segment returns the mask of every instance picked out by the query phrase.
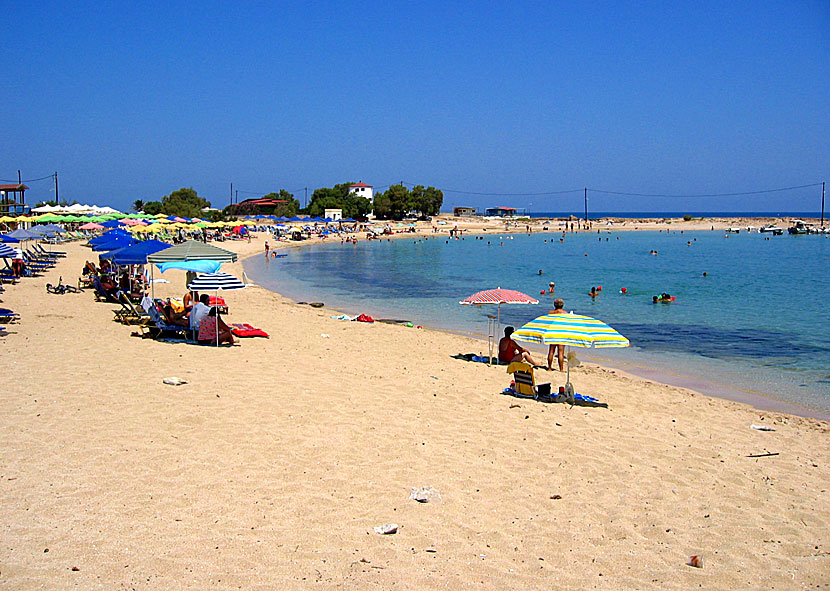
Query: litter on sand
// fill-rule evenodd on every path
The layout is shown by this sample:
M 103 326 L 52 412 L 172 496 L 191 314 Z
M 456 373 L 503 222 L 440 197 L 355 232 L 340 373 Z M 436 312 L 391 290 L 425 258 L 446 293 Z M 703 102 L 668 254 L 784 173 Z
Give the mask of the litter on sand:
M 169 385 L 177 386 L 187 384 L 188 382 L 178 377 L 168 377 L 163 379 L 163 383 Z

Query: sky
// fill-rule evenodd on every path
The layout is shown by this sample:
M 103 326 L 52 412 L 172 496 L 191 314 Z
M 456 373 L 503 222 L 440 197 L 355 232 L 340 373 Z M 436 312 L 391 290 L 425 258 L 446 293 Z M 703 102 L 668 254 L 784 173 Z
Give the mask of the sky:
M 0 102 L 0 180 L 33 179 L 58 172 L 60 198 L 128 210 L 134 200 L 154 201 L 181 187 L 191 187 L 219 208 L 230 203 L 230 182 L 243 199 L 286 188 L 303 201 L 305 190 L 360 179 L 380 189 L 396 183 L 431 185 L 444 190 L 444 207 L 505 205 L 535 211 L 582 212 L 584 187 L 593 211 L 819 211 L 822 187 L 729 197 L 689 197 L 693 195 L 761 191 L 830 181 L 830 1 L 745 2 L 450 2 L 249 2 L 149 3 L 38 2 L 7 0 L 1 4 L 3 93 Z M 49 179 L 28 183 L 27 204 L 54 197 L 54 184 Z M 597 190 L 655 195 L 663 197 L 606 194 Z

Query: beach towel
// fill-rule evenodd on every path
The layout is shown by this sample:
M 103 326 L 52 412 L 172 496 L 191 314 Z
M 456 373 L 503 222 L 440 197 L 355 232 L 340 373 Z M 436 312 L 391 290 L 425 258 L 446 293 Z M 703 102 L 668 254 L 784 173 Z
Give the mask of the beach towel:
M 238 337 L 262 337 L 269 338 L 269 334 L 262 330 L 256 328 L 249 324 L 241 323 L 230 324 L 230 326 L 233 334 Z
M 365 322 L 372 323 L 375 321 L 372 317 L 365 314 L 361 314 L 355 319 L 359 322 Z

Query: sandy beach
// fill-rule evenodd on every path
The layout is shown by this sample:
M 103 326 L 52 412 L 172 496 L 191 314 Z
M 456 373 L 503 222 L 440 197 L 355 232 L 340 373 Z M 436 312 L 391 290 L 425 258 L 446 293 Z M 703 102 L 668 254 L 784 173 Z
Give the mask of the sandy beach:
M 302 306 L 257 286 L 222 294 L 230 307 L 228 322 L 247 322 L 270 333 L 270 339 L 243 339 L 239 346 L 216 348 L 138 338 L 135 329 L 113 321 L 114 305 L 95 302 L 92 293 L 49 295 L 45 283 L 75 282 L 91 250 L 75 242 L 59 247 L 69 254 L 43 276 L 7 286 L 2 305 L 22 315 L 0 340 L 5 382 L 0 394 L 0 588 L 11 589 L 736 589 L 825 589 L 830 579 L 830 424 L 821 421 L 759 410 L 589 364 L 571 370 L 582 391 L 607 401 L 609 409 L 544 404 L 500 394 L 511 381 L 504 368 L 453 359 L 453 355 L 481 350 L 481 343 L 463 336 L 404 327 L 332 320 L 333 309 Z M 184 272 L 168 271 L 156 297 L 183 296 Z M 250 241 L 220 243 L 244 256 L 263 256 L 264 234 Z M 427 504 L 408 499 L 412 487 L 434 487 L 441 495 Z M 710 229 L 711 220 L 670 224 L 674 229 Z M 538 380 L 564 384 L 562 373 L 541 371 Z M 398 523 L 397 534 L 379 535 L 374 526 Z M 189 382 L 178 387 L 161 383 L 173 375 Z M 691 555 L 703 556 L 703 569 L 687 565 Z M 241 261 L 222 268 L 241 278 Z

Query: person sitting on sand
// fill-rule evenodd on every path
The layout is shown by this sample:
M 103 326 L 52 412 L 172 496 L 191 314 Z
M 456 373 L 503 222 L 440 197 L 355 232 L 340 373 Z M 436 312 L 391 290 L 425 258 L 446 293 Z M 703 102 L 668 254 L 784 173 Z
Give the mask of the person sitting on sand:
M 210 311 L 209 305 L 209 298 L 208 294 L 202 294 L 199 299 L 198 303 L 194 306 L 189 315 L 189 325 L 191 330 L 196 331 L 200 329 L 200 324 L 204 317 L 206 317 Z
M 534 366 L 538 364 L 531 358 L 528 350 L 518 345 L 511 337 L 514 329 L 511 325 L 504 328 L 504 336 L 499 343 L 499 361 L 505 363 L 524 361 Z
M 550 344 L 547 359 L 547 369 L 552 371 L 552 366 L 554 355 L 556 355 L 558 360 L 559 372 L 564 371 L 564 351 L 565 345 L 561 344 Z M 564 307 L 564 300 L 558 297 L 554 302 L 554 309 L 548 312 L 552 315 L 557 314 L 566 314 Z
M 185 293 L 182 299 L 183 306 L 186 313 L 190 314 L 189 313 L 197 302 L 199 301 L 199 296 L 198 292 L 194 291 L 189 291 Z
M 235 342 L 230 328 L 224 322 L 218 314 L 216 307 L 211 307 L 209 313 L 200 321 L 197 341 L 202 344 L 219 343 L 217 344 L 227 343 L 232 345 Z
M 173 308 L 169 301 L 163 308 L 164 316 L 168 324 L 189 328 L 189 321 L 188 314 L 186 311 L 176 312 Z

